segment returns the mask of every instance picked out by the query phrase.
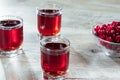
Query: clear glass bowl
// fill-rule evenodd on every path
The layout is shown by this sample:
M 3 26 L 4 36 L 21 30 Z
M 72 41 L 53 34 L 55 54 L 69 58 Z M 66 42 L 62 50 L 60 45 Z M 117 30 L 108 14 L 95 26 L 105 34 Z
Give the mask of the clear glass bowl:
M 105 53 L 107 55 L 111 57 L 115 57 L 119 58 L 120 56 L 120 43 L 110 42 L 98 37 L 99 36 L 95 35 L 94 28 L 93 26 L 92 33 L 95 38 L 96 42 L 101 48 Z

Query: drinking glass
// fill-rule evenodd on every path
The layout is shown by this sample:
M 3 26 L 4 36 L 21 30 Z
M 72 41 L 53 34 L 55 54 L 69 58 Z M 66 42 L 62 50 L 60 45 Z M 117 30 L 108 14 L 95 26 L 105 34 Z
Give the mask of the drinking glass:
M 0 17 L 0 56 L 4 57 L 7 56 L 5 57 L 10 57 L 20 54 L 22 51 L 21 44 L 22 46 L 23 40 L 23 19 L 19 17 L 10 15 L 8 15 Z
M 63 37 L 58 37 L 54 36 L 52 37 L 48 37 L 41 40 L 40 42 L 41 58 L 41 65 L 43 72 L 44 78 L 48 79 L 49 80 L 59 80 L 59 79 L 63 80 L 65 77 L 65 73 L 66 75 L 69 65 L 69 60 L 70 48 L 70 44 L 69 40 Z
M 58 5 L 49 3 L 44 4 L 40 5 L 37 9 L 37 28 L 41 38 L 47 36 L 52 36 L 59 35 L 59 34 L 61 27 L 61 15 L 62 17 L 61 10 L 62 10 Z

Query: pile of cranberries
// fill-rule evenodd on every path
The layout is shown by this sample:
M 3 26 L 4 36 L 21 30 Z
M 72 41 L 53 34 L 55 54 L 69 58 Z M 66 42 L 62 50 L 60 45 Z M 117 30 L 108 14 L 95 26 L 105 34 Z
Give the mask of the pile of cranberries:
M 113 21 L 112 23 L 108 24 L 99 25 L 95 26 L 93 30 L 94 30 L 94 34 L 98 37 L 102 39 L 100 39 L 100 44 L 104 46 L 109 49 L 119 52 L 120 52 L 120 22 Z

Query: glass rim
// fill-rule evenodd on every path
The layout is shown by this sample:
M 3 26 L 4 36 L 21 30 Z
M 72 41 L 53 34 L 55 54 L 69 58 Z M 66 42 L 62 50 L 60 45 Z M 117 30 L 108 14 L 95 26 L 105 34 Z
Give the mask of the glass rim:
M 44 50 L 51 51 L 51 52 L 58 52 L 58 51 L 63 51 L 63 50 L 66 50 L 70 48 L 70 41 L 67 38 L 61 37 L 59 39 L 60 39 L 66 42 L 65 43 L 64 42 L 55 42 L 54 40 L 53 43 L 63 43 L 67 45 L 65 48 L 62 48 L 62 49 L 51 50 L 51 49 L 45 47 L 44 45 L 46 44 L 42 44 L 43 41 L 45 42 L 45 40 L 48 40 L 48 39 L 59 38 L 55 36 L 52 36 L 52 37 L 47 37 L 47 38 L 45 38 L 40 41 L 40 48 L 45 50 Z M 52 41 L 47 43 L 51 43 Z M 66 43 L 67 42 L 67 43 Z
M 57 4 L 47 3 L 46 4 L 38 5 L 40 6 L 36 7 L 36 11 L 37 9 L 39 14 L 39 11 L 44 9 L 47 10 L 52 10 L 50 9 L 59 10 L 53 13 L 40 12 L 43 14 L 50 14 L 61 13 L 59 12 L 63 9 Z M 52 7 L 48 7 L 45 5 L 52 5 Z
M 20 23 L 14 26 L 6 27 L 2 25 L 0 25 L 0 29 L 7 30 L 11 30 L 12 29 L 21 27 L 22 24 L 23 26 L 23 19 L 21 17 L 12 15 L 3 15 L 5 16 L 0 16 L 0 21 L 4 20 L 16 20 L 20 21 Z M 12 18 L 13 18 L 14 19 L 12 19 Z

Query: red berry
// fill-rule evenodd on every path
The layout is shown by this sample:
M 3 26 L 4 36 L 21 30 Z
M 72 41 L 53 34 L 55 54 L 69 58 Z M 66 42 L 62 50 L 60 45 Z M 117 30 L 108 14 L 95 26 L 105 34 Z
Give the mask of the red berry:
M 110 32 L 111 34 L 115 34 L 115 30 L 112 29 Z
M 98 24 L 94 29 L 94 31 L 98 32 L 100 30 L 100 26 Z
M 104 24 L 101 26 L 97 25 L 94 29 L 94 31 L 97 37 L 98 36 L 100 38 L 110 42 L 120 43 L 120 22 L 113 21 L 111 24 Z M 100 44 L 107 48 L 115 51 L 120 53 L 120 45 L 112 44 L 105 42 L 101 40 L 100 39 Z
M 98 29 L 98 34 L 101 35 L 105 35 L 105 33 L 106 31 L 101 29 L 99 31 Z
M 106 40 L 112 42 L 112 38 L 111 37 L 107 37 Z
M 113 21 L 111 24 L 104 24 L 101 26 L 97 25 L 94 29 L 96 36 L 97 36 L 103 39 L 111 42 L 115 42 L 120 43 L 119 38 L 115 36 L 117 36 L 120 35 L 120 22 Z M 110 39 L 110 37 L 111 37 L 111 38 Z
M 109 32 L 110 31 L 114 28 L 113 27 L 111 24 L 108 24 L 106 30 L 107 31 Z
M 118 26 L 118 22 L 114 21 L 113 21 L 111 25 L 115 26 L 113 27 Z
M 120 26 L 120 22 L 118 22 L 118 26 Z
M 104 39 L 105 39 L 105 35 L 99 35 L 99 38 Z
M 117 33 L 120 33 L 120 26 L 116 26 L 115 30 L 116 30 Z
M 120 35 L 119 35 L 115 37 L 115 41 L 116 43 L 120 43 Z
M 104 31 L 107 27 L 106 23 L 105 25 L 104 23 L 101 28 L 102 29 L 104 29 Z

